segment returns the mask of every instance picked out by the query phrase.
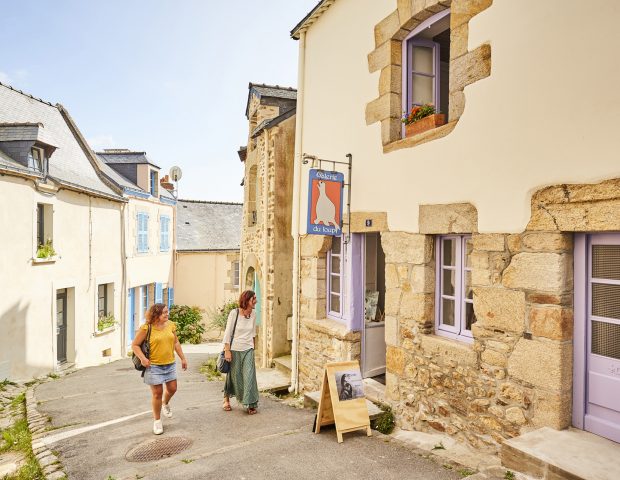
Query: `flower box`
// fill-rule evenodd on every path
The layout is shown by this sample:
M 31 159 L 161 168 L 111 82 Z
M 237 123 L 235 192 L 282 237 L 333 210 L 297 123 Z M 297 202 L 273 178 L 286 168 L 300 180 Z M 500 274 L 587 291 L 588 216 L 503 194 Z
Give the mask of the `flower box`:
M 445 114 L 437 113 L 423 118 L 413 123 L 405 125 L 405 136 L 408 137 L 419 134 L 431 129 L 441 126 L 445 124 Z

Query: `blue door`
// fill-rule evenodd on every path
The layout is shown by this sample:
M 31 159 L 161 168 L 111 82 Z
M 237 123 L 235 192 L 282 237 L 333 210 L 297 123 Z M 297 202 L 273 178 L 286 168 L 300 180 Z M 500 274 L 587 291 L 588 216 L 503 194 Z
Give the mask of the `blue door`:
M 128 297 L 127 302 L 128 308 L 126 329 L 127 327 L 126 335 L 128 345 L 134 340 L 135 336 L 135 299 L 135 289 L 128 289 Z

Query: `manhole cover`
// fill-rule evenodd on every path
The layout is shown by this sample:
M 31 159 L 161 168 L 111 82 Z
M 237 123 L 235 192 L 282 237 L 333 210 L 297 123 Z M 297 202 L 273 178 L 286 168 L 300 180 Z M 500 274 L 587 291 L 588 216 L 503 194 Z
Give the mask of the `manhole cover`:
M 126 460 L 134 462 L 145 462 L 157 460 L 171 456 L 179 453 L 187 448 L 191 445 L 192 441 L 185 437 L 166 437 L 143 443 L 132 449 L 126 455 Z

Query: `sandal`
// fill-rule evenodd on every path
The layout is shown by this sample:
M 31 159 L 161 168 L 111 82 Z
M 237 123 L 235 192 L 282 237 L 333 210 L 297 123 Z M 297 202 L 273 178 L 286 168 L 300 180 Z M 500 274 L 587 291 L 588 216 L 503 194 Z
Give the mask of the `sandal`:
M 231 411 L 232 409 L 232 408 L 229 402 L 224 402 L 223 407 L 222 407 L 224 411 Z
M 247 411 L 248 415 L 253 415 L 257 413 L 257 409 L 255 408 L 248 408 Z

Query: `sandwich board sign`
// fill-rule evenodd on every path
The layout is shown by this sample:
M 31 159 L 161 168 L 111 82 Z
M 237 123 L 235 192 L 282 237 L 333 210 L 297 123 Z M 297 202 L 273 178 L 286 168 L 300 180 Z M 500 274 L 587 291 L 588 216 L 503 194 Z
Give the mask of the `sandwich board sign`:
M 319 433 L 322 426 L 335 424 L 338 443 L 344 442 L 341 434 L 358 430 L 366 430 L 368 436 L 371 436 L 370 419 L 367 405 L 363 390 L 363 381 L 358 361 L 327 363 L 324 368 L 324 372 L 315 427 L 315 433 Z
M 340 172 L 330 172 L 312 168 L 309 172 L 308 207 L 307 233 L 312 234 L 338 236 L 341 234 L 342 226 L 343 189 L 344 185 L 344 174 Z

